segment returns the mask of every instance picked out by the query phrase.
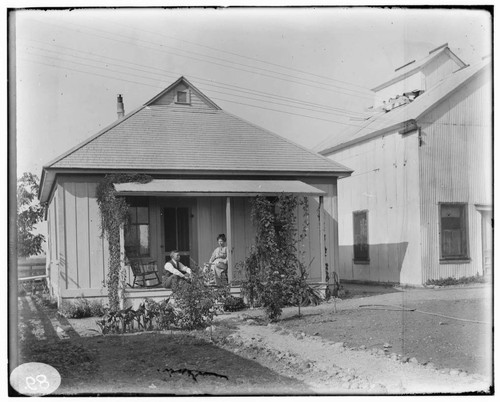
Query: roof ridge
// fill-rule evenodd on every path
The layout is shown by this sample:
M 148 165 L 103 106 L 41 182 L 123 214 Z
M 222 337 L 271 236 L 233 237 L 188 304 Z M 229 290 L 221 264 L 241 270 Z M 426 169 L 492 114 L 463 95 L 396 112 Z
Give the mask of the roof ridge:
M 329 164 L 336 165 L 341 168 L 345 168 L 347 172 L 352 172 L 353 170 L 348 168 L 344 165 L 334 161 L 320 154 L 297 143 L 267 129 L 240 117 L 232 113 L 226 111 L 222 109 L 221 112 L 228 115 L 240 120 L 256 128 L 264 131 L 271 135 L 307 152 L 308 153 L 323 160 L 328 162 Z
M 219 106 L 209 98 L 188 80 L 183 75 L 173 83 L 156 95 L 145 104 L 145 106 L 150 106 L 152 102 L 156 101 L 158 99 L 162 96 L 170 91 L 176 86 L 183 82 L 193 90 L 197 93 L 196 94 L 216 109 L 221 110 Z

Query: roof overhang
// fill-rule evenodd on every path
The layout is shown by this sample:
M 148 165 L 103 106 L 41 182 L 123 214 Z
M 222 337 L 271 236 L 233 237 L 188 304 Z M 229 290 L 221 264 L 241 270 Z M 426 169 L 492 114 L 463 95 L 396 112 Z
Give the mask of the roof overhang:
M 135 182 L 114 184 L 116 192 L 120 195 L 127 196 L 245 196 L 266 195 L 270 196 L 285 193 L 316 196 L 323 196 L 327 193 L 301 181 L 295 180 L 236 180 L 172 179 L 156 179 L 146 183 L 139 183 Z

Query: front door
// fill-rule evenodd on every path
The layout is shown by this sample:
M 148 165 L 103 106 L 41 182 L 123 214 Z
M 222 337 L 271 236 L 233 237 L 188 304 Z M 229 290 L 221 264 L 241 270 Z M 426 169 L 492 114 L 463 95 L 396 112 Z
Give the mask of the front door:
M 163 208 L 164 241 L 163 248 L 166 262 L 170 259 L 170 252 L 173 250 L 178 250 L 181 256 L 181 261 L 185 266 L 190 266 L 190 235 L 189 231 L 190 215 L 190 207 L 178 207 L 167 207 Z

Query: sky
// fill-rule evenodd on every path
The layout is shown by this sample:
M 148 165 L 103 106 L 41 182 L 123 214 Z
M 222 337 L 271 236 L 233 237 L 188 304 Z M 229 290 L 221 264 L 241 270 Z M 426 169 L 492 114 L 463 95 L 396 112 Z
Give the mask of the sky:
M 490 15 L 485 11 L 470 9 L 395 9 L 379 8 L 301 7 L 205 9 L 192 7 L 183 9 L 169 8 L 98 8 L 42 10 L 19 9 L 10 14 L 9 26 L 13 31 L 9 44 L 15 55 L 15 68 L 16 104 L 17 177 L 27 170 L 40 176 L 44 165 L 115 121 L 117 93 L 123 95 L 126 114 L 138 108 L 183 75 L 224 110 L 309 148 L 361 122 L 356 121 L 373 102 L 372 88 L 381 83 L 397 68 L 409 61 L 425 57 L 429 51 L 445 43 L 466 63 L 473 64 L 492 52 Z

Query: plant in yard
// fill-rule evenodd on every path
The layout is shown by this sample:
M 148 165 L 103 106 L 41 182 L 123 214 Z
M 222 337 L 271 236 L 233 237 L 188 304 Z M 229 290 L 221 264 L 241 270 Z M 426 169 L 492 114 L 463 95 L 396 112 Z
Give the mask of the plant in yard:
M 173 289 L 172 297 L 174 300 L 177 313 L 177 324 L 180 328 L 187 329 L 194 329 L 206 327 L 212 323 L 213 319 L 217 312 L 218 303 L 223 304 L 229 293 L 228 287 L 221 287 L 207 286 L 208 279 L 199 268 L 194 267 L 192 279 L 190 282 L 184 281 L 180 281 Z
M 106 310 L 101 300 L 92 300 L 90 301 L 85 298 L 81 297 L 77 297 L 74 301 L 63 301 L 59 309 L 59 313 L 67 318 L 79 318 L 96 317 L 100 317 L 104 315 Z
M 483 283 L 487 281 L 483 276 L 476 274 L 475 276 L 471 276 L 467 277 L 464 276 L 457 279 L 452 277 L 436 279 L 431 279 L 427 280 L 426 285 L 443 286 L 458 285 L 462 284 L 479 283 Z
M 225 300 L 223 305 L 224 311 L 229 311 L 231 312 L 238 311 L 242 310 L 246 308 L 243 298 L 240 297 L 228 296 Z
M 37 223 L 43 221 L 44 210 L 43 206 L 39 204 L 37 197 L 39 186 L 39 180 L 37 176 L 31 173 L 25 172 L 22 177 L 18 179 L 17 194 L 17 253 L 19 257 L 28 257 L 42 253 L 42 245 L 45 240 L 43 234 L 34 234 L 33 232 Z
M 311 294 L 307 281 L 307 270 L 301 260 L 304 254 L 304 240 L 307 236 L 308 226 L 308 208 L 307 199 L 300 201 L 295 196 L 283 194 L 276 198 L 256 197 L 252 203 L 252 219 L 256 227 L 256 234 L 255 243 L 249 255 L 243 264 L 246 279 L 242 286 L 244 294 L 251 305 L 260 304 L 264 307 L 266 314 L 271 321 L 277 320 L 280 316 L 284 306 L 292 304 L 300 306 L 304 295 Z M 300 234 L 297 229 L 297 209 L 300 204 L 304 210 L 304 226 Z
M 116 333 L 122 333 L 138 331 L 147 331 L 168 329 L 177 323 L 177 313 L 169 298 L 160 302 L 157 302 L 151 299 L 145 299 L 135 311 L 131 306 L 117 311 L 107 311 L 105 315 L 96 322 L 103 334 Z
M 108 241 L 109 255 L 107 284 L 109 301 L 111 310 L 118 310 L 120 305 L 120 297 L 119 292 L 120 282 L 124 280 L 120 276 L 121 270 L 120 247 L 120 226 L 125 223 L 129 207 L 124 197 L 120 197 L 116 195 L 114 184 L 119 183 L 133 182 L 146 183 L 152 180 L 152 176 L 141 174 L 112 174 L 105 176 L 98 186 L 96 192 L 98 204 L 101 216 L 101 237 L 106 236 Z

